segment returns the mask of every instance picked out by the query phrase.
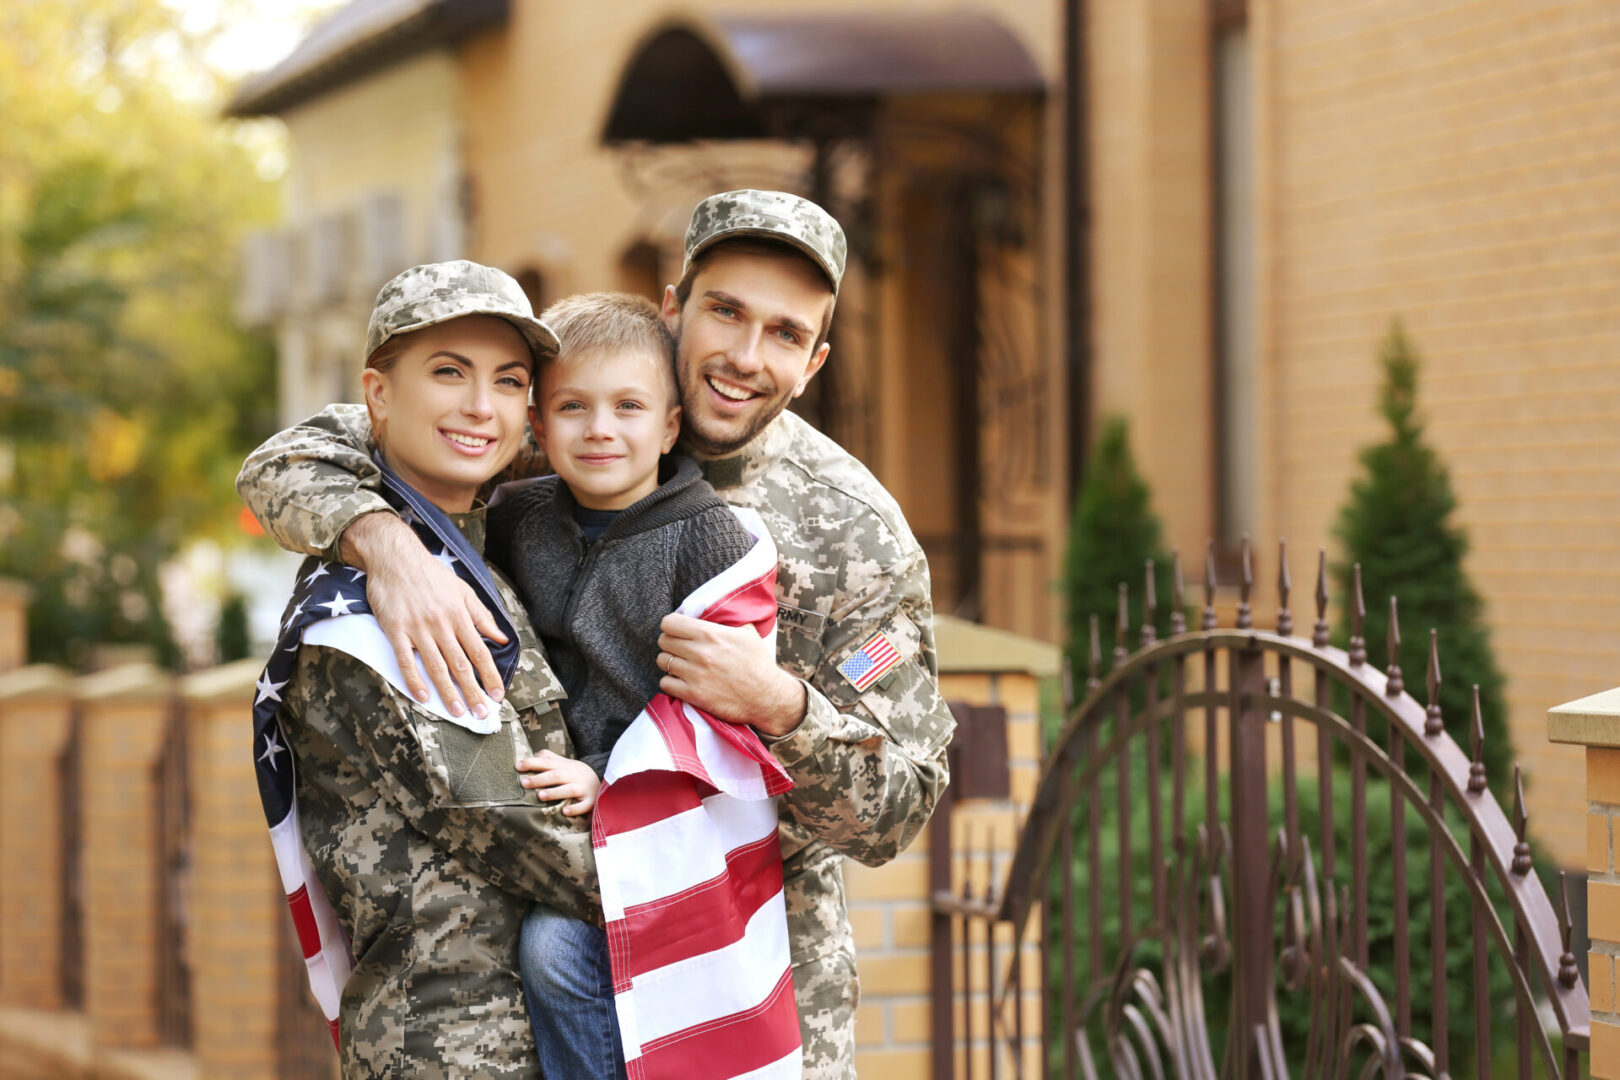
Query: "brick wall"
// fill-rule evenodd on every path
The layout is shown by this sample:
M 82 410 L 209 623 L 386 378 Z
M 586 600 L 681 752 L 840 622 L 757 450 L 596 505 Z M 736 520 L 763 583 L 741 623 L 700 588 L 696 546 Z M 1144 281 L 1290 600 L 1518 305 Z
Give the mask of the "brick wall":
M 157 867 L 157 814 L 153 767 L 161 750 L 172 687 L 170 677 L 148 664 L 131 664 L 81 679 L 76 688 L 83 719 L 81 869 L 84 886 L 84 930 L 85 1010 L 97 1047 L 149 1047 L 158 1043 L 157 966 L 160 879 Z
M 1375 346 L 1392 318 L 1400 315 L 1425 358 L 1420 395 L 1433 440 L 1449 465 L 1474 548 L 1467 567 L 1486 599 L 1495 648 L 1506 670 L 1512 730 L 1525 769 L 1533 827 L 1564 864 L 1578 865 L 1584 845 L 1586 807 L 1566 778 L 1581 767 L 1574 754 L 1544 740 L 1543 716 L 1550 706 L 1609 683 L 1620 640 L 1620 447 L 1612 421 L 1620 411 L 1620 369 L 1612 354 L 1620 329 L 1620 232 L 1615 211 L 1620 195 L 1620 9 L 1609 0 L 1443 0 L 1422 4 L 1289 0 L 1269 5 L 1255 60 L 1269 70 L 1276 91 L 1265 104 L 1274 136 L 1267 227 L 1273 232 L 1269 310 L 1276 377 L 1266 396 L 1279 442 L 1272 481 L 1282 497 L 1264 532 L 1289 537 L 1310 551 L 1323 542 L 1355 468 L 1355 447 L 1377 438 Z
M 0 1005 L 50 1009 L 63 1006 L 62 965 L 63 874 L 61 836 L 61 798 L 58 763 L 70 730 L 71 681 L 64 670 L 42 665 L 22 668 L 0 677 Z
M 277 959 L 288 944 L 278 933 L 280 921 L 287 919 L 258 796 L 250 741 L 252 687 L 262 668 L 262 660 L 250 659 L 187 677 L 180 686 L 186 709 L 190 777 L 193 863 L 191 886 L 192 982 L 194 1052 L 211 1080 L 275 1080 L 277 1058 Z

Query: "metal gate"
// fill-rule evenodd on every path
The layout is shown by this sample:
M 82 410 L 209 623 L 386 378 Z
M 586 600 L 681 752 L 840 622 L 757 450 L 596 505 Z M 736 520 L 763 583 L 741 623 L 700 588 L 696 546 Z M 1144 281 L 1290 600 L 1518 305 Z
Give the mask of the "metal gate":
M 1575 1080 L 1588 1045 L 1589 1005 L 1571 949 L 1567 896 L 1549 897 L 1532 865 L 1521 781 L 1510 818 L 1488 789 L 1480 717 L 1443 716 L 1437 703 L 1444 646 L 1431 631 L 1422 705 L 1409 694 L 1395 654 L 1400 638 L 1396 599 L 1390 598 L 1391 663 L 1381 672 L 1366 657 L 1359 567 L 1355 570 L 1348 649 L 1328 644 L 1326 560 L 1319 556 L 1313 633 L 1294 635 L 1285 548 L 1279 553 L 1279 610 L 1272 630 L 1254 626 L 1248 543 L 1234 626 L 1218 626 L 1210 558 L 1200 627 L 1187 629 L 1179 558 L 1175 561 L 1170 638 L 1156 638 L 1152 564 L 1148 564 L 1145 623 L 1132 639 L 1123 584 L 1112 664 L 1104 673 L 1096 620 L 1092 620 L 1091 675 L 1048 757 L 1005 882 L 936 891 L 933 910 L 952 927 L 954 995 L 967 1032 L 936 1038 L 935 1075 L 1177 1077 L 1489 1077 L 1493 1070 Z M 1043 942 L 1044 1015 L 1026 1017 L 1022 939 L 1037 932 Z M 1466 730 L 1467 753 L 1451 735 Z

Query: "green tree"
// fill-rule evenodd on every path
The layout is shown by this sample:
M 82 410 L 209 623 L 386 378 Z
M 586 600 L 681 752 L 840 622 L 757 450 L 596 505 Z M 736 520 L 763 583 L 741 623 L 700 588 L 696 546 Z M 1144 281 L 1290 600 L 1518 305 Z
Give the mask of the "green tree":
M 269 342 L 239 331 L 231 320 L 232 274 L 243 229 L 274 214 L 274 185 L 257 174 L 256 130 L 217 120 L 222 87 L 198 57 L 202 42 L 186 30 L 179 12 L 159 0 L 66 0 L 0 7 L 0 228 L 0 573 L 31 581 L 38 591 L 29 615 L 32 658 L 80 664 L 92 642 L 146 642 L 171 661 L 176 655 L 159 605 L 158 569 L 190 536 L 230 534 L 235 464 L 273 422 L 274 378 Z
M 1116 415 L 1103 421 L 1079 490 L 1069 529 L 1064 578 L 1069 652 L 1078 675 L 1085 671 L 1089 648 L 1089 619 L 1096 614 L 1101 624 L 1104 655 L 1112 648 L 1118 607 L 1118 587 L 1122 581 L 1129 587 L 1132 634 L 1126 648 L 1135 648 L 1134 632 L 1142 623 L 1145 559 L 1154 559 L 1158 607 L 1157 626 L 1162 636 L 1169 626 L 1169 558 L 1164 549 L 1162 524 L 1152 508 L 1149 488 L 1137 469 L 1130 448 L 1128 422 Z
M 1378 409 L 1390 428 L 1387 439 L 1360 451 L 1361 473 L 1339 515 L 1335 531 L 1343 545 L 1344 561 L 1333 566 L 1340 596 L 1350 596 L 1353 564 L 1360 563 L 1367 611 L 1363 630 L 1370 662 L 1383 667 L 1388 663 L 1388 597 L 1397 596 L 1401 634 L 1400 663 L 1411 693 L 1423 701 L 1430 628 L 1437 630 L 1442 681 L 1440 704 L 1448 732 L 1468 752 L 1473 686 L 1479 685 L 1484 735 L 1484 757 L 1489 783 L 1505 806 L 1512 787 L 1512 749 L 1507 727 L 1503 677 L 1492 654 L 1482 601 L 1464 569 L 1468 538 L 1452 516 L 1458 504 L 1445 465 L 1424 437 L 1424 422 L 1417 409 L 1420 357 L 1399 320 L 1393 322 L 1379 350 L 1384 379 Z M 1349 640 L 1348 605 L 1340 605 L 1339 640 Z

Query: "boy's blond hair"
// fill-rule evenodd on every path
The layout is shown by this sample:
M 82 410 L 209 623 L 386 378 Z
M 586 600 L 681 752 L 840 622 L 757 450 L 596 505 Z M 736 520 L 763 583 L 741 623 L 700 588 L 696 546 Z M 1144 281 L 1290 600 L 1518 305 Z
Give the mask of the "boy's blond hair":
M 675 370 L 676 343 L 655 305 L 647 298 L 625 293 L 595 292 L 571 296 L 549 306 L 541 317 L 557 335 L 560 345 L 557 356 L 540 364 L 535 373 L 536 385 L 546 367 L 553 363 L 570 364 L 592 352 L 641 353 L 655 365 L 668 402 L 672 406 L 679 402 Z

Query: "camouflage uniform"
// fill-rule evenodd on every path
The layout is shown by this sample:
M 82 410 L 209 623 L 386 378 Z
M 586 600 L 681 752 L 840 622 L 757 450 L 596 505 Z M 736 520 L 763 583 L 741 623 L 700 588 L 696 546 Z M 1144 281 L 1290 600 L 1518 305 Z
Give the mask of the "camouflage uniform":
M 340 1014 L 344 1076 L 538 1078 L 540 1073 L 516 967 L 519 929 L 531 901 L 600 921 L 588 822 L 541 803 L 519 784 L 514 759 L 542 749 L 570 753 L 558 703 L 563 693 L 509 583 L 495 575 L 521 644 L 519 664 L 500 712 L 500 731 L 478 735 L 419 707 L 360 660 L 336 649 L 304 644 L 277 716 L 298 766 L 298 808 L 302 838 L 318 876 L 350 939 L 356 966 L 343 991 Z M 476 547 L 482 539 L 459 518 Z
M 783 802 L 781 833 L 788 919 L 807 1078 L 826 1080 L 854 1076 L 854 1013 L 860 995 L 843 891 L 841 856 L 878 866 L 902 851 L 924 827 L 948 778 L 945 756 L 954 723 L 937 690 L 929 576 L 925 558 L 893 498 L 857 460 L 795 415 L 784 412 L 734 456 L 704 463 L 705 477 L 729 503 L 758 510 L 778 546 L 778 655 L 783 667 L 807 685 L 807 714 L 794 732 L 768 742 L 798 785 Z M 269 533 L 285 548 L 336 557 L 342 533 L 358 516 L 390 509 L 376 492 L 378 472 L 364 449 L 371 435 L 365 411 L 357 406 L 336 405 L 267 441 L 248 458 L 237 487 Z M 844 268 L 846 244 L 837 223 L 812 203 L 781 192 L 737 191 L 710 197 L 697 207 L 686 237 L 687 265 L 708 246 L 738 236 L 784 241 L 808 256 L 826 274 L 836 294 Z M 904 659 L 862 693 L 837 668 L 881 631 Z M 530 442 L 504 478 L 538 474 L 545 464 Z

